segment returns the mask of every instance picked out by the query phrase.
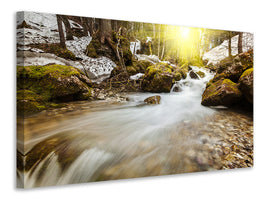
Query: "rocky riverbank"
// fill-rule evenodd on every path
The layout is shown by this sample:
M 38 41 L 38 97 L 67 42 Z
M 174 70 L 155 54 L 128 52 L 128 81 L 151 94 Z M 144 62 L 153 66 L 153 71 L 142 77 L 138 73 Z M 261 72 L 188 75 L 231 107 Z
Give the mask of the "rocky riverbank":
M 253 108 L 253 52 L 252 50 L 238 55 L 234 57 L 227 58 L 223 60 L 217 65 L 215 67 L 216 73 L 213 79 L 209 81 L 204 92 L 202 96 L 202 105 L 209 106 L 219 106 L 217 105 L 232 106 L 238 104 L 242 104 L 246 107 Z

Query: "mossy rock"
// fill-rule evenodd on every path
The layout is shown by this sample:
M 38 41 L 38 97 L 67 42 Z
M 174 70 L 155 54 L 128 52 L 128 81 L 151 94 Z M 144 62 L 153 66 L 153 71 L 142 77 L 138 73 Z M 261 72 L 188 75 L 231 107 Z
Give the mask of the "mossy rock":
M 131 76 L 137 74 L 139 70 L 137 69 L 133 66 L 127 66 L 126 69 L 129 75 Z
M 41 44 L 30 44 L 29 46 L 43 50 L 44 52 L 54 54 L 59 57 L 66 59 L 73 60 L 73 61 L 77 60 L 76 55 L 75 57 L 74 53 L 67 49 L 61 47 L 59 43 L 53 43 L 51 44 L 43 43 Z
M 237 84 L 233 82 L 229 79 L 223 79 L 225 80 L 220 80 L 214 83 L 210 83 L 206 88 L 202 96 L 202 100 L 201 104 L 205 106 L 217 106 L 221 105 L 226 106 L 230 106 L 234 104 L 239 102 L 241 100 L 242 94 L 240 90 L 238 88 Z
M 201 71 L 197 71 L 199 72 L 195 72 L 202 78 L 206 77 L 205 76 L 205 73 Z
M 251 68 L 244 71 L 239 80 L 239 86 L 241 90 L 246 98 L 248 102 L 253 103 L 253 68 Z
M 181 80 L 182 76 L 182 75 L 179 68 L 176 68 L 166 63 L 157 63 L 157 64 L 149 66 L 146 70 L 141 86 L 142 90 L 150 92 L 170 92 L 172 86 L 175 81 L 177 81 Z
M 23 112 L 22 114 L 32 113 L 40 111 L 49 107 L 51 102 L 62 102 L 78 100 L 87 100 L 91 95 L 91 87 L 90 89 L 91 82 L 80 70 L 70 66 L 54 65 L 50 65 L 46 66 L 26 66 L 28 67 L 18 66 L 17 69 L 17 100 L 18 109 L 19 113 Z
M 253 50 L 252 49 L 247 52 L 239 54 L 237 59 L 240 59 L 238 60 L 242 63 L 243 69 L 244 72 L 246 69 L 253 68 L 253 58 L 254 58 L 253 54 Z
M 91 41 L 87 47 L 86 50 L 86 52 L 85 52 L 87 56 L 94 58 L 98 58 L 100 53 L 98 50 L 100 49 L 101 45 L 98 39 L 99 38 L 93 37 Z
M 217 67 L 217 71 L 215 72 L 219 73 L 223 73 L 222 72 L 233 64 L 233 57 L 226 57 L 225 59 L 221 60 Z
M 139 73 L 145 73 L 146 69 L 150 66 L 154 64 L 149 61 L 143 60 L 139 60 L 141 61 L 133 61 L 133 66 L 137 69 L 135 70 Z
M 160 104 L 161 96 L 157 95 L 153 96 L 152 96 L 145 99 L 144 102 L 148 104 Z
M 243 67 L 241 63 L 242 62 L 233 62 L 230 66 L 230 64 L 222 71 L 220 71 L 220 73 L 217 72 L 212 81 L 213 82 L 215 82 L 222 79 L 229 79 L 234 82 L 237 83 L 239 79 L 239 78 L 243 72 Z
M 30 114 L 42 111 L 43 110 L 46 108 L 44 99 L 42 96 L 35 93 L 29 90 L 27 90 L 21 89 L 17 91 L 17 112 L 23 114 Z

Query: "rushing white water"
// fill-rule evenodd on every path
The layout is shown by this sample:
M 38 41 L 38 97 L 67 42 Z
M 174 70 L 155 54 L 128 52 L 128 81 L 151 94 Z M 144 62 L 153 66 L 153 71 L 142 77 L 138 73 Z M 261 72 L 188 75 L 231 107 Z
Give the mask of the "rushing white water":
M 175 85 L 182 89 L 178 92 L 156 94 L 161 96 L 161 103 L 158 105 L 144 105 L 144 99 L 155 94 L 147 93 L 130 94 L 128 103 L 113 106 L 107 109 L 101 109 L 73 117 L 64 119 L 57 127 L 45 132 L 50 138 L 61 139 L 68 142 L 67 149 L 64 143 L 60 144 L 48 154 L 45 158 L 29 171 L 25 175 L 25 187 L 33 187 L 97 181 L 101 175 L 110 179 L 138 177 L 143 176 L 187 172 L 187 161 L 183 161 L 185 152 L 190 154 L 190 149 L 192 144 L 197 142 L 183 132 L 183 127 L 192 122 L 203 122 L 207 116 L 213 115 L 214 110 L 201 106 L 201 95 L 205 87 L 206 83 L 213 75 L 203 69 L 196 67 L 191 67 L 194 72 L 203 71 L 206 76 L 197 80 L 188 77 Z M 81 152 L 66 170 L 61 171 L 58 154 L 72 153 L 71 148 Z M 161 166 L 161 171 L 155 173 L 155 168 Z M 182 162 L 179 164 L 172 164 L 178 162 Z

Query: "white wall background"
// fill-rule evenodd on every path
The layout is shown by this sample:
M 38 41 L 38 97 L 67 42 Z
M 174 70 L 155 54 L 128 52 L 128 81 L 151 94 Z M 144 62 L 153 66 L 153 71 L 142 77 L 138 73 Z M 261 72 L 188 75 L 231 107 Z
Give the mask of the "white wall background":
M 63 1 L 62 5 L 56 0 L 37 1 L 33 0 L 28 1 L 24 0 L 14 1 L 2 1 L 1 11 L 0 62 L 1 125 L 1 135 L 0 146 L 1 150 L 0 175 L 0 199 L 35 199 L 39 200 L 58 199 L 149 199 L 263 199 L 267 198 L 266 186 L 267 134 L 265 122 L 266 102 L 267 53 L 266 49 L 267 43 L 266 21 L 267 17 L 265 1 L 229 0 L 220 1 L 208 0 L 192 0 L 174 1 L 168 0 L 160 1 L 152 0 L 148 1 L 142 0 L 128 1 L 124 0 L 86 1 L 77 0 L 73 1 Z M 15 12 L 20 10 L 57 13 L 64 14 L 130 20 L 212 28 L 254 32 L 255 36 L 255 88 L 254 92 L 255 98 L 255 116 L 254 120 L 255 130 L 255 159 L 254 168 L 248 169 L 233 170 L 179 175 L 108 182 L 83 184 L 27 190 L 19 190 L 15 188 Z

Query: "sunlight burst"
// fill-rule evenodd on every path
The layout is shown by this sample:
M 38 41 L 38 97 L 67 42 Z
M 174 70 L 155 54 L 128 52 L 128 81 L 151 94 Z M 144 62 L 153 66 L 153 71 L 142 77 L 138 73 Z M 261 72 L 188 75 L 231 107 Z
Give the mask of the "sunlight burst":
M 190 28 L 187 28 L 185 27 L 181 29 L 181 34 L 183 38 L 187 38 L 189 34 L 190 30 Z

